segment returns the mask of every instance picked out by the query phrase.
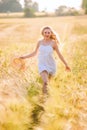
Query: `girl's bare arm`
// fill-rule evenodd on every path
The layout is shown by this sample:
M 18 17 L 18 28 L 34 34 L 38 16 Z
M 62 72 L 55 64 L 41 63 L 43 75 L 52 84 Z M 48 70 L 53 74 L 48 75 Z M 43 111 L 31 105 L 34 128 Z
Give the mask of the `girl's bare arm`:
M 32 53 L 19 57 L 22 59 L 29 58 L 35 56 L 37 54 L 39 46 L 40 43 L 38 42 L 36 47 L 34 51 Z
M 54 48 L 59 57 L 64 64 L 65 64 L 66 68 L 66 69 L 70 70 L 70 69 L 67 63 L 64 58 L 60 52 L 58 47 L 56 43 L 54 44 Z

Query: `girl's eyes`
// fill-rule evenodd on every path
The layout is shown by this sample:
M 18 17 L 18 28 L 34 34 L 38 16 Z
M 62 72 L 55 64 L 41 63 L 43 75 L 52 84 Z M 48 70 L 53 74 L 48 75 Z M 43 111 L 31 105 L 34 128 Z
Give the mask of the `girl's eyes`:
M 43 32 L 46 34 L 50 34 L 50 32 Z

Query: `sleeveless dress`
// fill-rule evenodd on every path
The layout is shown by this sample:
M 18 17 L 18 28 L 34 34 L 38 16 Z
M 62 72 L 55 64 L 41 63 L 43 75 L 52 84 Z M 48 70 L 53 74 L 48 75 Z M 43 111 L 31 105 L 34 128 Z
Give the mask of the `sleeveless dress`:
M 39 47 L 38 61 L 38 65 L 39 73 L 40 73 L 45 70 L 46 72 L 47 70 L 48 74 L 54 75 L 56 71 L 56 64 L 52 54 L 53 54 L 53 49 L 51 45 L 45 45 L 41 44 Z

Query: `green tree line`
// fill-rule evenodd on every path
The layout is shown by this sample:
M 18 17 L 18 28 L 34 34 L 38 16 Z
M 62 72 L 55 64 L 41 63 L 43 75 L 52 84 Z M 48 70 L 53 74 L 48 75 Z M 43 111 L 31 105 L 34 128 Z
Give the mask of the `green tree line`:
M 12 12 L 21 12 L 22 10 L 21 4 L 20 4 L 18 0 L 1 0 L 0 3 L 0 11 L 1 13 Z
M 27 17 L 34 17 L 35 12 L 38 12 L 39 10 L 39 6 L 37 2 L 33 2 L 32 0 L 24 0 L 24 7 L 22 7 L 21 3 L 20 5 L 20 0 L 0 0 L 0 13 L 16 12 L 24 12 L 24 16 Z M 69 8 L 65 6 L 61 5 L 63 6 L 58 7 L 55 11 L 55 14 L 58 16 L 75 15 L 78 15 L 78 11 L 77 10 L 73 8 Z M 86 15 L 87 13 L 87 0 L 82 0 L 82 2 L 81 6 L 85 12 Z
M 23 10 L 26 14 L 27 15 L 33 15 L 34 12 L 39 10 L 38 7 L 39 9 L 38 4 L 37 2 L 32 2 L 32 0 L 24 0 L 24 7 L 22 7 L 21 3 L 20 5 L 20 0 L 0 0 L 0 11 L 1 13 L 14 12 L 23 12 Z
M 87 0 L 83 0 L 82 3 L 82 7 L 85 11 L 85 14 L 87 14 Z

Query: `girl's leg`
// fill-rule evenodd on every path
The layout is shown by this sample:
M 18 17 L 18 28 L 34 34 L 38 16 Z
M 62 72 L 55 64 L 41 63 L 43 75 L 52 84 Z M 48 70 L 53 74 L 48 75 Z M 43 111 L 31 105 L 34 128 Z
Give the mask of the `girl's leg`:
M 44 94 L 47 94 L 47 90 L 48 80 L 48 75 L 47 71 L 43 71 L 42 73 L 41 71 L 41 75 L 43 83 L 43 89 L 42 90 Z
M 50 74 L 49 75 L 48 79 L 49 77 L 49 82 L 51 80 L 53 76 Z

